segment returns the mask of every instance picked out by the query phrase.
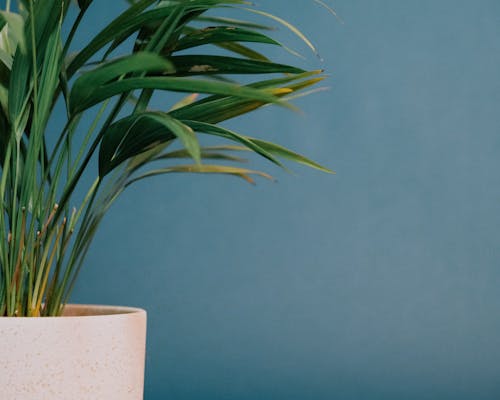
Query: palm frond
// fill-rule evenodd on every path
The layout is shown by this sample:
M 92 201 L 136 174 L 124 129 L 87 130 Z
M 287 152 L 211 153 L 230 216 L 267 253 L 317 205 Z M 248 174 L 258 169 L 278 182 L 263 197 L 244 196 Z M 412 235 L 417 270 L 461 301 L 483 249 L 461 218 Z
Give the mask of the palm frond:
M 147 178 L 175 173 L 219 174 L 235 176 L 253 184 L 256 177 L 272 179 L 268 173 L 240 166 L 248 160 L 233 153 L 251 152 L 286 170 L 285 161 L 290 161 L 326 172 L 332 171 L 285 147 L 231 130 L 223 126 L 223 122 L 265 106 L 275 105 L 296 109 L 288 100 L 305 93 L 324 78 L 321 71 L 308 71 L 270 59 L 263 50 L 256 51 L 252 46 L 287 48 L 272 37 L 272 27 L 255 20 L 261 18 L 284 26 L 291 31 L 315 53 L 315 47 L 300 30 L 283 19 L 256 8 L 244 0 L 128 0 L 128 7 L 72 54 L 74 38 L 94 6 L 93 0 L 79 0 L 73 3 L 78 9 L 75 19 L 70 20 L 70 2 L 61 0 L 18 0 L 19 12 L 0 10 L 0 169 L 0 315 L 19 316 L 58 315 L 68 299 L 98 226 L 111 205 L 130 185 Z M 156 111 L 149 107 L 153 94 L 166 91 L 184 93 L 184 98 Z M 70 208 L 85 173 L 95 174 L 95 180 L 77 209 Z M 58 133 L 47 126 L 57 104 L 66 106 L 66 114 L 54 119 L 62 123 Z M 202 138 L 208 136 L 222 143 L 204 147 Z M 237 14 L 234 18 L 216 15 L 220 9 Z M 81 121 L 93 116 L 89 130 L 83 129 Z M 91 161 L 97 156 L 99 168 L 95 171 Z

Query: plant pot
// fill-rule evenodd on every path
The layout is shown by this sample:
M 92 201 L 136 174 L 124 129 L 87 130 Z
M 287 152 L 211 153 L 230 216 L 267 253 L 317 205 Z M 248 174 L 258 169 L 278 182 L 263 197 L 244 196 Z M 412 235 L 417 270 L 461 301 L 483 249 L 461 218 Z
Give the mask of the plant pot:
M 124 307 L 83 305 L 67 305 L 62 317 L 24 318 L 0 318 L 0 399 L 9 400 L 143 400 L 146 333 L 146 314 L 144 310 Z

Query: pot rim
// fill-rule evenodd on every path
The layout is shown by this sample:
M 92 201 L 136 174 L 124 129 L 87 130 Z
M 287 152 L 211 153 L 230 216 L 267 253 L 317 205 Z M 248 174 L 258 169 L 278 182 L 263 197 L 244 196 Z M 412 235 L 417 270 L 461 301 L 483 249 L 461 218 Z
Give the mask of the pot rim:
M 88 304 L 70 304 L 65 304 L 63 315 L 59 316 L 35 317 L 0 317 L 0 320 L 14 320 L 18 321 L 23 320 L 48 320 L 55 319 L 53 320 L 70 319 L 74 320 L 81 319 L 89 319 L 94 318 L 98 319 L 103 318 L 121 318 L 128 315 L 141 314 L 146 315 L 146 311 L 143 309 L 134 307 L 110 305 Z

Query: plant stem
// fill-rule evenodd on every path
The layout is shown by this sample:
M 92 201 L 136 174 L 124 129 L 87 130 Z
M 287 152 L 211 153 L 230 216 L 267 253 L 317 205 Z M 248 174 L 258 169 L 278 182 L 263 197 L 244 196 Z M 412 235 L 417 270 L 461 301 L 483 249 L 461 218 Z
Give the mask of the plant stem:
M 73 24 L 70 32 L 66 40 L 65 45 L 62 52 L 63 56 L 63 58 L 67 55 L 70 46 L 72 42 L 80 24 L 85 14 L 85 10 L 81 9 L 77 16 L 74 23 Z

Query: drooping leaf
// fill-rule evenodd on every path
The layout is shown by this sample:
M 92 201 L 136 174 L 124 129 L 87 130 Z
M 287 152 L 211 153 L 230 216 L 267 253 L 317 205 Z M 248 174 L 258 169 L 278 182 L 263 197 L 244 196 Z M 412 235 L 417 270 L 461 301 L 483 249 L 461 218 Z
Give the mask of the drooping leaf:
M 277 157 L 283 158 L 287 160 L 302 164 L 315 169 L 325 172 L 329 173 L 333 173 L 335 172 L 305 157 L 286 148 L 277 144 L 269 142 L 254 138 L 247 137 L 247 139 L 268 152 L 273 155 Z
M 251 59 L 255 60 L 271 62 L 268 57 L 261 53 L 245 45 L 240 42 L 230 41 L 223 42 L 216 42 L 210 43 L 219 48 L 224 49 L 232 53 Z M 187 26 L 183 28 L 187 35 L 189 35 L 197 32 L 197 30 L 193 28 Z M 178 51 L 175 48 L 173 51 L 174 52 Z M 281 45 L 277 41 L 276 44 Z
M 137 78 L 128 78 L 121 80 L 112 82 L 98 87 L 92 86 L 92 91 L 87 87 L 79 86 L 80 90 L 73 92 L 70 101 L 70 112 L 74 114 L 82 111 L 116 95 L 130 92 L 137 89 L 169 90 L 175 92 L 198 93 L 216 94 L 256 100 L 266 103 L 276 103 L 291 108 L 291 106 L 272 94 L 265 91 L 229 83 L 194 79 L 169 77 L 141 77 Z
M 127 182 L 126 187 L 138 181 L 155 176 L 168 174 L 171 173 L 188 173 L 211 174 L 217 174 L 232 175 L 243 179 L 251 184 L 255 183 L 251 175 L 255 175 L 263 177 L 270 180 L 273 180 L 272 176 L 266 173 L 259 171 L 236 167 L 218 165 L 196 164 L 191 165 L 181 165 L 149 171 L 139 176 L 134 178 Z
M 247 139 L 246 137 L 235 132 L 217 125 L 205 123 L 199 121 L 183 120 L 182 122 L 191 127 L 194 131 L 224 138 L 241 144 L 277 165 L 283 167 L 283 166 L 271 153 L 252 141 Z
M 174 71 L 171 63 L 157 54 L 145 52 L 140 52 L 106 63 L 92 70 L 85 73 L 76 80 L 72 87 L 69 100 L 70 106 L 70 110 L 73 112 L 84 109 L 83 105 L 88 101 L 92 103 L 92 98 L 96 96 L 102 89 L 105 85 L 118 80 L 128 74 L 136 72 L 140 73 L 153 72 L 165 73 Z
M 279 73 L 298 74 L 306 72 L 299 68 L 287 65 L 261 61 L 222 56 L 204 55 L 186 55 L 184 56 L 172 56 L 169 59 L 175 67 L 175 76 L 199 75 L 212 74 L 264 74 Z
M 172 112 L 173 117 L 180 119 L 196 120 L 209 123 L 217 123 L 247 113 L 265 105 L 267 103 L 257 100 L 239 99 L 229 96 L 214 95 L 199 100 L 193 103 L 187 105 Z M 248 86 L 254 88 L 272 90 L 276 96 L 283 96 L 291 93 L 295 90 L 315 84 L 318 78 L 306 79 L 312 76 L 318 75 L 321 71 L 311 71 L 306 73 L 257 82 Z M 303 83 L 295 87 L 293 82 L 298 80 Z M 285 89 L 280 85 L 286 85 Z M 304 81 L 300 80 L 307 79 Z
M 204 16 L 197 17 L 196 20 L 205 22 L 214 23 L 231 26 L 263 30 L 274 30 L 274 28 L 268 25 L 261 24 L 249 21 L 246 21 L 232 18 L 215 16 L 210 16 L 202 15 Z
M 188 125 L 196 131 L 218 136 L 243 144 L 247 148 L 268 159 L 279 166 L 284 166 L 274 157 L 278 157 L 295 162 L 329 173 L 333 173 L 334 172 L 307 158 L 284 147 L 270 142 L 239 134 L 214 124 L 203 123 L 198 121 L 188 121 L 184 120 L 183 122 Z
M 201 160 L 210 159 L 214 159 L 226 161 L 242 163 L 248 161 L 247 159 L 240 157 L 235 156 L 231 154 L 227 153 L 227 151 L 240 151 L 243 149 L 249 150 L 241 146 L 210 146 L 206 147 L 201 147 Z M 153 161 L 175 159 L 193 158 L 192 157 L 187 150 L 182 149 L 165 153 L 158 156 L 154 157 Z
M 141 114 L 135 114 L 120 120 L 114 124 L 106 131 L 101 143 L 99 155 L 99 173 L 102 178 L 124 161 L 144 152 L 153 147 L 177 138 L 181 141 L 185 148 L 196 162 L 200 162 L 200 147 L 196 136 L 190 127 L 175 119 L 166 113 L 152 112 L 146 112 Z
M 176 44 L 175 51 L 183 50 L 208 44 L 235 42 L 247 42 L 271 44 L 276 45 L 280 45 L 280 43 L 273 39 L 263 34 L 253 31 L 230 26 L 215 26 L 193 31 L 193 32 L 182 37 Z

